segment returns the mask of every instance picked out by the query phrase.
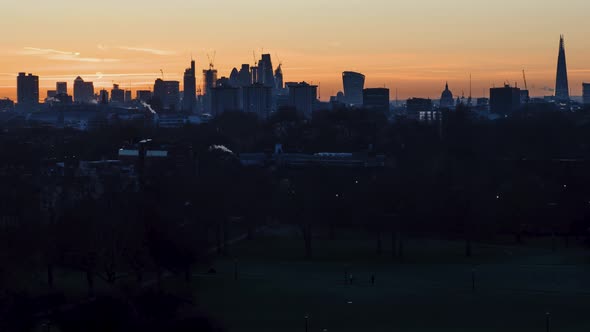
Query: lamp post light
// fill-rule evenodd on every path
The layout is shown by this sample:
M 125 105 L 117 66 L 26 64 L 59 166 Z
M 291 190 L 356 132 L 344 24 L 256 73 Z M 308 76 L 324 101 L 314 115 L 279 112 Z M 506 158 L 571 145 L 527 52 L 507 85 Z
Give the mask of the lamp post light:
M 549 313 L 548 311 L 546 314 L 546 332 L 550 332 L 551 315 L 550 311 Z
M 305 315 L 305 332 L 308 332 L 309 328 L 309 315 Z

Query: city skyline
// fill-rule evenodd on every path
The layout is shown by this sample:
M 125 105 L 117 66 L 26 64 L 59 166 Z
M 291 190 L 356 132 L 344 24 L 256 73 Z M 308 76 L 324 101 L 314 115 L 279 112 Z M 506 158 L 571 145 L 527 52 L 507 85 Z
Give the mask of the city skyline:
M 16 98 L 16 77 L 19 72 L 30 72 L 40 77 L 40 98 L 55 87 L 56 80 L 72 82 L 78 76 L 95 83 L 96 89 L 109 88 L 115 83 L 133 90 L 150 88 L 163 69 L 165 79 L 181 81 L 191 55 L 195 58 L 197 71 L 208 68 L 207 54 L 216 51 L 215 69 L 228 78 L 233 67 L 240 68 L 242 63 L 254 64 L 253 49 L 258 62 L 261 53 L 271 53 L 275 68 L 281 62 L 285 81 L 306 81 L 320 86 L 321 99 L 325 100 L 342 89 L 341 74 L 344 70 L 360 72 L 367 76 L 366 87 L 389 87 L 394 100 L 396 88 L 399 98 L 423 97 L 438 98 L 447 80 L 455 95 L 468 94 L 470 72 L 473 78 L 473 96 L 487 95 L 490 87 L 502 85 L 506 81 L 523 85 L 521 71 L 525 68 L 532 96 L 553 95 L 558 35 L 565 34 L 570 86 L 572 96 L 581 96 L 582 82 L 590 80 L 590 46 L 586 43 L 584 33 L 590 26 L 582 16 L 590 5 L 582 1 L 572 1 L 565 7 L 559 4 L 543 4 L 543 8 L 528 0 L 513 2 L 499 1 L 491 5 L 475 5 L 463 0 L 454 0 L 443 3 L 425 0 L 410 4 L 400 4 L 381 1 L 341 1 L 336 5 L 329 1 L 303 2 L 283 5 L 274 11 L 270 1 L 259 0 L 245 4 L 230 0 L 222 4 L 192 4 L 177 0 L 170 1 L 167 6 L 131 1 L 119 5 L 108 16 L 88 15 L 90 5 L 58 0 L 51 3 L 28 6 L 26 2 L 7 5 L 8 19 L 0 23 L 6 32 L 17 28 L 20 33 L 5 36 L 0 67 L 0 97 Z M 102 3 L 105 8 L 117 3 L 109 0 Z M 138 7 L 142 9 L 142 15 L 134 15 Z M 256 15 L 253 8 L 265 8 Z M 198 87 L 203 79 L 197 75 Z M 509 3 L 511 10 L 503 11 Z

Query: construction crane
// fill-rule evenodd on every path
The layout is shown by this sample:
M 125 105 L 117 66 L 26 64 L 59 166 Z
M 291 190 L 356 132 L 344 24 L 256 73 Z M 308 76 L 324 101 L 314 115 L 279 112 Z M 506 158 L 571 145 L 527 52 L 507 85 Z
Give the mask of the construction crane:
M 216 51 L 214 51 L 212 57 L 210 53 L 207 54 L 207 55 L 209 62 L 209 69 L 211 70 L 214 68 L 214 64 L 216 55 Z
M 523 68 L 522 72 L 523 74 L 524 86 L 525 84 L 525 89 L 528 90 L 528 85 L 527 83 L 525 70 Z

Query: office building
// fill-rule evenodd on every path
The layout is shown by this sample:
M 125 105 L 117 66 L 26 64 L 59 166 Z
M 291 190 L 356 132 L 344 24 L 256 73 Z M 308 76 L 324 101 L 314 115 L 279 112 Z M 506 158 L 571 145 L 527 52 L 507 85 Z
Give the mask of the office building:
M 230 74 L 229 81 L 232 87 L 238 87 L 240 86 L 239 73 L 238 69 L 234 67 L 231 72 Z
M 250 71 L 250 67 L 249 64 L 242 64 L 241 68 L 238 73 L 239 86 L 242 87 L 250 86 L 253 82 L 252 81 L 252 75 Z
M 280 95 L 285 94 L 284 83 L 284 79 L 282 70 L 282 66 L 280 63 L 279 65 L 275 71 L 275 85 L 276 93 Z
M 432 111 L 433 109 L 433 104 L 431 99 L 417 98 L 412 98 L 407 100 L 406 104 L 407 112 L 410 113 L 416 113 Z
M 521 90 L 518 88 L 507 85 L 501 88 L 494 88 L 490 89 L 490 109 L 492 113 L 501 114 L 509 114 L 519 109 L 521 105 Z
M 301 82 L 301 83 L 289 85 L 289 106 L 294 108 L 298 112 L 304 115 L 305 117 L 310 118 L 312 117 L 314 106 L 317 100 L 317 85 L 311 85 L 305 82 Z
M 203 106 L 205 113 L 211 113 L 211 109 L 212 107 L 211 102 L 211 98 L 210 93 L 211 89 L 215 87 L 217 83 L 217 79 L 218 71 L 211 68 L 207 70 L 203 70 Z
M 67 82 L 56 82 L 56 90 L 57 94 L 63 94 L 67 95 L 68 93 L 67 86 Z
M 191 59 L 191 67 L 186 69 L 184 73 L 183 82 L 183 110 L 187 112 L 193 112 L 196 105 L 196 68 L 195 61 Z
M 218 73 L 217 70 L 213 69 L 209 69 L 207 70 L 203 70 L 203 87 L 202 92 L 203 90 L 204 95 L 207 95 L 210 89 L 214 88 L 216 86 Z
M 132 101 L 132 91 L 130 90 L 125 90 L 125 97 L 124 99 L 126 103 L 128 103 Z
M 85 82 L 79 75 L 74 82 L 74 101 L 77 103 L 90 103 L 95 101 L 94 94 L 94 87 L 93 82 Z
M 149 90 L 137 90 L 136 93 L 136 98 L 138 101 L 147 103 L 148 102 L 152 99 L 152 92 Z
M 590 83 L 583 83 L 583 103 L 587 105 L 590 105 Z
M 253 84 L 242 88 L 242 108 L 244 112 L 256 113 L 260 119 L 265 119 L 269 117 L 272 111 L 273 103 L 272 92 L 272 88 L 262 85 L 264 84 Z
M 385 113 L 389 112 L 390 90 L 386 88 L 368 88 L 363 90 L 363 107 L 368 110 L 377 111 Z
M 20 110 L 27 111 L 34 109 L 38 106 L 39 102 L 39 77 L 31 74 L 19 73 L 17 79 L 17 106 Z
M 352 106 L 359 106 L 363 105 L 363 93 L 365 81 L 365 76 L 362 74 L 354 72 L 347 71 L 342 74 L 343 81 L 344 93 L 346 103 Z
M 177 81 L 165 81 L 161 79 L 157 79 L 155 82 L 153 96 L 158 99 L 161 105 L 163 111 L 174 112 L 179 110 L 180 96 L 180 83 Z
M 441 119 L 440 118 L 440 111 L 434 110 L 433 103 L 431 99 L 418 98 L 412 98 L 407 100 L 406 105 L 406 109 L 409 117 L 421 121 L 429 122 Z
M 211 114 L 214 116 L 219 116 L 225 112 L 232 111 L 239 111 L 240 107 L 240 99 L 239 95 L 240 89 L 236 87 L 230 86 L 229 81 L 225 84 L 220 84 L 219 86 L 215 87 L 210 90 L 211 98 Z
M 253 66 L 250 68 L 251 72 L 252 84 L 260 83 L 259 70 L 257 66 Z
M 275 81 L 272 63 L 270 54 L 262 54 L 261 59 L 258 63 L 258 82 L 266 86 L 270 87 L 275 88 Z
M 111 102 L 115 103 L 119 103 L 121 104 L 125 102 L 125 91 L 121 89 L 120 89 L 118 84 L 113 84 L 113 88 L 111 91 Z
M 104 89 L 101 89 L 99 92 L 99 103 L 105 105 L 109 103 L 109 94 L 108 90 Z
M 55 98 L 55 97 L 57 94 L 56 90 L 47 90 L 47 96 L 46 98 L 48 99 Z
M 557 101 L 569 101 L 570 98 L 569 93 L 569 88 L 567 68 L 566 60 L 564 36 L 560 36 L 559 52 L 558 57 L 557 72 L 556 81 L 555 96 Z

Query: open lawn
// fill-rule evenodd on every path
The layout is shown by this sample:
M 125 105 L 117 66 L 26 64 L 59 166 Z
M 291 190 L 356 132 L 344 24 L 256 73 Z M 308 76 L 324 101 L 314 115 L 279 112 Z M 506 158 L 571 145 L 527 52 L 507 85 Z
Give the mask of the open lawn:
M 464 258 L 464 243 L 410 238 L 406 243 L 404 262 L 398 262 L 391 257 L 389 240 L 384 236 L 384 252 L 382 257 L 376 256 L 375 239 L 362 232 L 338 232 L 335 241 L 324 238 L 314 239 L 314 260 L 304 261 L 303 241 L 295 229 L 277 232 L 266 232 L 253 241 L 244 241 L 234 246 L 231 251 L 235 259 L 217 259 L 214 264 L 217 274 L 196 273 L 193 287 L 199 306 L 225 325 L 230 332 L 253 331 L 305 331 L 307 314 L 309 331 L 545 331 L 546 327 L 546 313 L 550 312 L 550 331 L 586 331 L 590 329 L 590 267 L 583 249 L 566 249 L 561 247 L 554 253 L 549 246 L 520 247 L 508 245 L 474 244 L 474 257 Z M 353 275 L 353 285 L 345 284 L 345 270 Z M 233 280 L 237 260 L 238 280 Z M 375 285 L 370 284 L 372 274 L 376 279 Z M 475 292 L 471 287 L 475 275 Z

